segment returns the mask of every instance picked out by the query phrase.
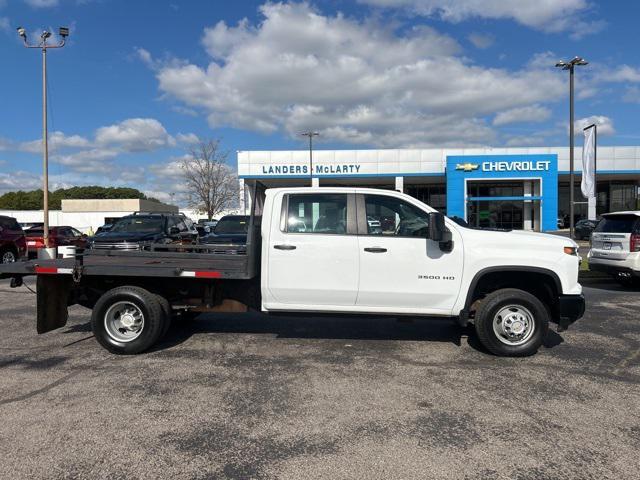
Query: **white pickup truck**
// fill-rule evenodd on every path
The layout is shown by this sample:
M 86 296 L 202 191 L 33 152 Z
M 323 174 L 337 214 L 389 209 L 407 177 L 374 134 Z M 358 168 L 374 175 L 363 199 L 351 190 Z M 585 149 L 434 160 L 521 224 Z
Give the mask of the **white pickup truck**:
M 584 314 L 585 303 L 578 277 L 579 261 L 576 244 L 570 239 L 532 232 L 479 230 L 463 227 L 413 197 L 394 191 L 358 188 L 281 188 L 266 190 L 257 182 L 253 188 L 253 204 L 248 233 L 246 254 L 225 253 L 224 245 L 198 245 L 194 246 L 142 245 L 139 251 L 89 251 L 72 259 L 26 262 L 0 267 L 0 276 L 12 279 L 12 287 L 21 285 L 23 276 L 37 274 L 38 298 L 38 332 L 43 333 L 67 324 L 67 305 L 78 303 L 92 309 L 92 329 L 98 342 L 113 353 L 140 353 L 156 343 L 167 330 L 172 315 L 186 316 L 201 312 L 259 310 L 272 314 L 295 312 L 436 317 L 451 319 L 463 326 L 472 321 L 481 343 L 494 355 L 523 356 L 534 354 L 542 343 L 551 320 L 562 331 Z M 229 252 L 237 253 L 237 244 Z

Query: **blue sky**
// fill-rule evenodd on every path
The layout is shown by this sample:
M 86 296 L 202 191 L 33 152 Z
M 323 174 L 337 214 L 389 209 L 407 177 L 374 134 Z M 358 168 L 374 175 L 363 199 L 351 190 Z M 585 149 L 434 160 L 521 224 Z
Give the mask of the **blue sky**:
M 571 0 L 506 2 L 499 0 L 319 0 L 312 2 L 114 0 L 0 0 L 0 58 L 3 66 L 0 78 L 0 192 L 40 186 L 41 78 L 39 50 L 25 50 L 14 29 L 22 24 L 34 40 L 41 29 L 69 25 L 72 34 L 65 49 L 49 51 L 49 72 L 51 152 L 51 181 L 54 187 L 87 184 L 134 186 L 163 199 L 181 192 L 177 163 L 197 139 L 220 138 L 235 164 L 235 150 L 305 148 L 298 132 L 311 128 L 321 132 L 319 148 L 362 148 L 565 145 L 567 141 L 567 74 L 552 67 L 556 60 L 582 55 L 591 63 L 577 71 L 576 118 L 581 122 L 598 122 L 601 145 L 640 145 L 637 116 L 640 109 L 640 57 L 635 20 L 640 17 L 638 2 Z

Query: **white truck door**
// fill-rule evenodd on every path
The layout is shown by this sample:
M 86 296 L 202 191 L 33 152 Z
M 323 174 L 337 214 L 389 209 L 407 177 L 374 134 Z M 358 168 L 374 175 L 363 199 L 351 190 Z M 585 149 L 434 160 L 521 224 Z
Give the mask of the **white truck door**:
M 284 194 L 280 222 L 274 222 L 270 231 L 268 254 L 267 284 L 270 295 L 276 303 L 297 306 L 301 308 L 316 305 L 353 306 L 357 295 L 359 264 L 357 229 L 355 219 L 355 195 L 344 193 L 309 193 Z
M 360 267 L 360 282 L 357 306 L 375 307 L 401 312 L 407 309 L 438 313 L 449 311 L 454 305 L 458 296 L 461 283 L 463 260 L 462 239 L 458 232 L 451 229 L 453 244 L 451 251 L 443 252 L 438 243 L 426 239 L 428 228 L 428 213 L 414 205 L 398 197 L 380 194 L 366 194 L 357 196 L 358 212 Z

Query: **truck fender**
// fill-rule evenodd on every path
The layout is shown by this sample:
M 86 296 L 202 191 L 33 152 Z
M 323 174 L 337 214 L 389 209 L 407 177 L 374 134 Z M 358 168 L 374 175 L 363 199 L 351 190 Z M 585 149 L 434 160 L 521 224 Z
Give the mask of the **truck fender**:
M 473 296 L 478 284 L 483 277 L 488 274 L 498 272 L 527 272 L 541 274 L 550 277 L 555 285 L 558 294 L 562 293 L 562 287 L 560 279 L 556 273 L 546 268 L 529 266 L 523 266 L 509 265 L 505 266 L 487 267 L 477 272 L 470 283 L 464 305 L 464 309 L 467 313 L 473 302 Z

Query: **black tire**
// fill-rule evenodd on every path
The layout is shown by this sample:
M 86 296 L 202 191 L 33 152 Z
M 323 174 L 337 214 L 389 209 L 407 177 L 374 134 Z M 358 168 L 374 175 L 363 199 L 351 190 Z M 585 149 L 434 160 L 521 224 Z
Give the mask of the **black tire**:
M 93 309 L 91 323 L 93 332 L 96 339 L 104 348 L 113 353 L 120 354 L 137 354 L 146 350 L 156 343 L 160 337 L 168 320 L 159 301 L 157 296 L 142 288 L 133 286 L 121 286 L 108 291 L 99 298 Z M 142 313 L 144 322 L 139 334 L 135 339 L 128 341 L 120 341 L 112 336 L 107 330 L 105 317 L 111 307 L 120 302 L 126 302 L 132 304 Z
M 156 295 L 156 299 L 157 299 L 160 305 L 165 316 L 165 319 L 163 331 L 161 332 L 160 339 L 164 338 L 170 327 L 172 318 L 171 315 L 171 307 L 169 301 L 164 297 L 160 295 Z
M 640 287 L 640 279 L 633 277 L 623 277 L 619 275 L 617 275 L 613 277 L 615 278 L 615 279 L 621 286 L 629 288 L 636 288 Z
M 18 256 L 16 252 L 11 248 L 5 248 L 0 250 L 0 263 L 4 264 L 13 263 L 17 261 L 18 261 Z
M 480 341 L 485 348 L 495 355 L 517 357 L 529 356 L 536 353 L 546 337 L 549 325 L 549 314 L 547 309 L 536 297 L 529 293 L 518 289 L 502 289 L 491 293 L 483 299 L 475 315 L 475 329 Z M 505 334 L 502 341 L 494 328 L 494 319 L 499 326 L 501 320 L 496 317 L 502 309 L 511 306 L 515 307 L 514 312 L 521 310 L 531 315 L 533 324 L 533 330 L 528 337 L 526 335 L 520 340 L 526 340 L 518 345 L 511 345 Z

